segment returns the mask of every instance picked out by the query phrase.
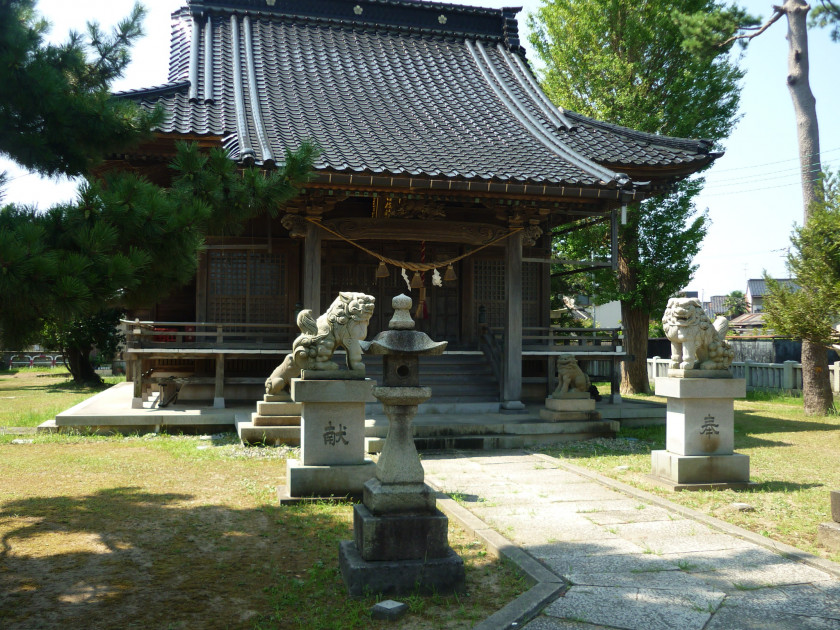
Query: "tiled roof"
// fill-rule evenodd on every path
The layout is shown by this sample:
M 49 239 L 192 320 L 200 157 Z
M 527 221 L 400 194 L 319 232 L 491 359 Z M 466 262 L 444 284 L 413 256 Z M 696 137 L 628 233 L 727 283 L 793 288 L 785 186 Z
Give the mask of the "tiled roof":
M 162 133 L 219 136 L 233 159 L 247 163 L 268 164 L 281 160 L 285 150 L 309 139 L 322 148 L 316 168 L 320 171 L 623 189 L 631 185 L 622 169 L 667 167 L 687 174 L 713 161 L 710 142 L 659 137 L 600 122 L 554 107 L 538 87 L 520 48 L 514 9 L 483 9 L 415 0 L 192 0 L 188 6 L 174 13 L 169 85 L 121 93 L 145 106 L 162 105 L 167 116 L 159 129 Z
M 747 294 L 751 297 L 762 297 L 768 293 L 766 281 L 763 279 L 749 279 L 747 286 Z M 776 279 L 777 282 L 784 286 L 788 286 L 798 290 L 799 287 L 797 283 L 790 279 Z
M 724 302 L 727 296 L 717 295 L 719 296 L 710 296 L 710 307 L 713 314 L 716 315 L 722 314 L 726 312 L 726 307 L 724 306 Z

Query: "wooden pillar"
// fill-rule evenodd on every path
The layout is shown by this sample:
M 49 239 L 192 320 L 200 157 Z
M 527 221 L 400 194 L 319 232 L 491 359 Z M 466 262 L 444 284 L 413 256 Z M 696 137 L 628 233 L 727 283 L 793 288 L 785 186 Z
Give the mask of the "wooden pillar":
M 136 409 L 143 409 L 143 383 L 142 379 L 143 367 L 142 360 L 139 356 L 136 358 L 131 358 L 130 362 L 132 365 L 131 371 L 133 376 L 133 395 L 131 408 Z
M 307 309 L 311 309 L 316 317 L 321 314 L 320 296 L 321 292 L 321 228 L 311 223 L 307 223 L 304 250 L 303 289 L 303 306 Z
M 507 238 L 506 243 L 506 254 L 505 277 L 507 300 L 506 322 L 504 337 L 504 362 L 501 409 L 514 411 L 524 409 L 521 399 L 522 383 L 522 318 L 523 314 L 522 297 L 522 251 L 523 235 L 521 231 Z
M 225 408 L 224 391 L 225 359 L 225 355 L 221 353 L 217 353 L 215 356 L 215 386 L 213 408 Z

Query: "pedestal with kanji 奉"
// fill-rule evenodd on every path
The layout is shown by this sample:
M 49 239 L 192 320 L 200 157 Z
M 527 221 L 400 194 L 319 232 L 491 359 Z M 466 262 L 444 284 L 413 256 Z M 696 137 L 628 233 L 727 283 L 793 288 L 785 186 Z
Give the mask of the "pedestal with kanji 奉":
M 745 380 L 728 377 L 716 378 L 672 377 L 657 378 L 655 382 L 656 395 L 667 397 L 666 449 L 652 452 L 652 479 L 675 490 L 718 488 L 739 488 L 749 486 L 749 456 L 734 452 L 734 399 L 746 396 Z

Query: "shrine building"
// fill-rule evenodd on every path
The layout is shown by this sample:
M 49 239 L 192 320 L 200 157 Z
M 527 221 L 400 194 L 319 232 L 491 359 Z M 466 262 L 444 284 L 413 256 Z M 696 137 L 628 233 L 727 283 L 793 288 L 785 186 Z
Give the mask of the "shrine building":
M 412 0 L 189 0 L 172 15 L 171 57 L 167 84 L 118 94 L 146 108 L 161 107 L 165 116 L 150 142 L 108 161 L 106 168 L 132 169 L 164 185 L 177 140 L 196 141 L 203 147 L 223 147 L 235 163 L 269 170 L 306 140 L 320 147 L 313 178 L 276 216 L 254 219 L 235 237 L 212 236 L 202 253 L 197 277 L 162 302 L 130 316 L 127 357 L 137 400 L 157 374 L 180 374 L 192 379 L 193 397 L 211 399 L 218 408 L 233 400 L 259 398 L 262 381 L 282 359 L 297 334 L 296 313 L 305 307 L 320 314 L 342 290 L 375 295 L 378 305 L 367 338 L 388 326 L 391 297 L 403 292 L 413 297 L 419 327 L 436 340 L 446 340 L 455 377 L 432 387 L 455 403 L 484 403 L 495 409 L 518 410 L 524 401 L 543 399 L 551 386 L 553 358 L 561 351 L 616 364 L 625 357 L 618 333 L 595 344 L 550 326 L 551 237 L 591 219 L 611 222 L 614 256 L 622 205 L 659 193 L 718 158 L 710 141 L 658 136 L 595 120 L 553 104 L 539 87 L 521 45 L 515 9 L 490 9 Z M 416 276 L 410 265 L 437 266 Z M 597 261 L 579 265 L 582 271 L 611 262 Z

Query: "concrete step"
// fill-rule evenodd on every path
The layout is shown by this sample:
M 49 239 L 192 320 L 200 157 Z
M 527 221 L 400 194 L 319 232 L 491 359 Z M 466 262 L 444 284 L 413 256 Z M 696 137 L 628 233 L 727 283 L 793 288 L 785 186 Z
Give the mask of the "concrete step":
M 523 448 L 551 444 L 592 439 L 598 437 L 615 437 L 615 431 L 610 429 L 600 430 L 596 427 L 590 427 L 589 430 L 573 433 L 551 433 L 488 435 L 470 435 L 415 437 L 415 445 L 418 451 L 455 449 L 462 450 L 482 450 Z M 373 437 L 365 439 L 367 452 L 372 453 L 381 452 L 385 442 L 384 438 Z
M 302 407 L 300 403 L 268 401 L 257 401 L 257 413 L 262 416 L 291 416 L 293 415 L 300 416 Z
M 277 446 L 279 445 L 300 446 L 300 426 L 257 426 L 247 418 L 246 414 L 237 414 L 235 421 L 236 430 L 243 444 L 261 444 Z
M 427 415 L 412 425 L 415 438 L 420 439 L 443 437 L 519 435 L 556 435 L 615 432 L 620 428 L 620 422 L 612 420 L 589 420 L 558 422 L 544 422 L 532 417 L 524 421 L 517 421 L 486 424 L 471 422 L 451 422 L 446 415 L 438 419 Z M 384 439 L 387 435 L 389 423 L 387 419 L 367 419 L 365 426 L 365 436 L 371 438 L 380 438 Z
M 301 419 L 301 415 L 285 416 L 264 416 L 254 412 L 251 417 L 251 422 L 256 426 L 262 427 L 281 426 L 300 426 Z

